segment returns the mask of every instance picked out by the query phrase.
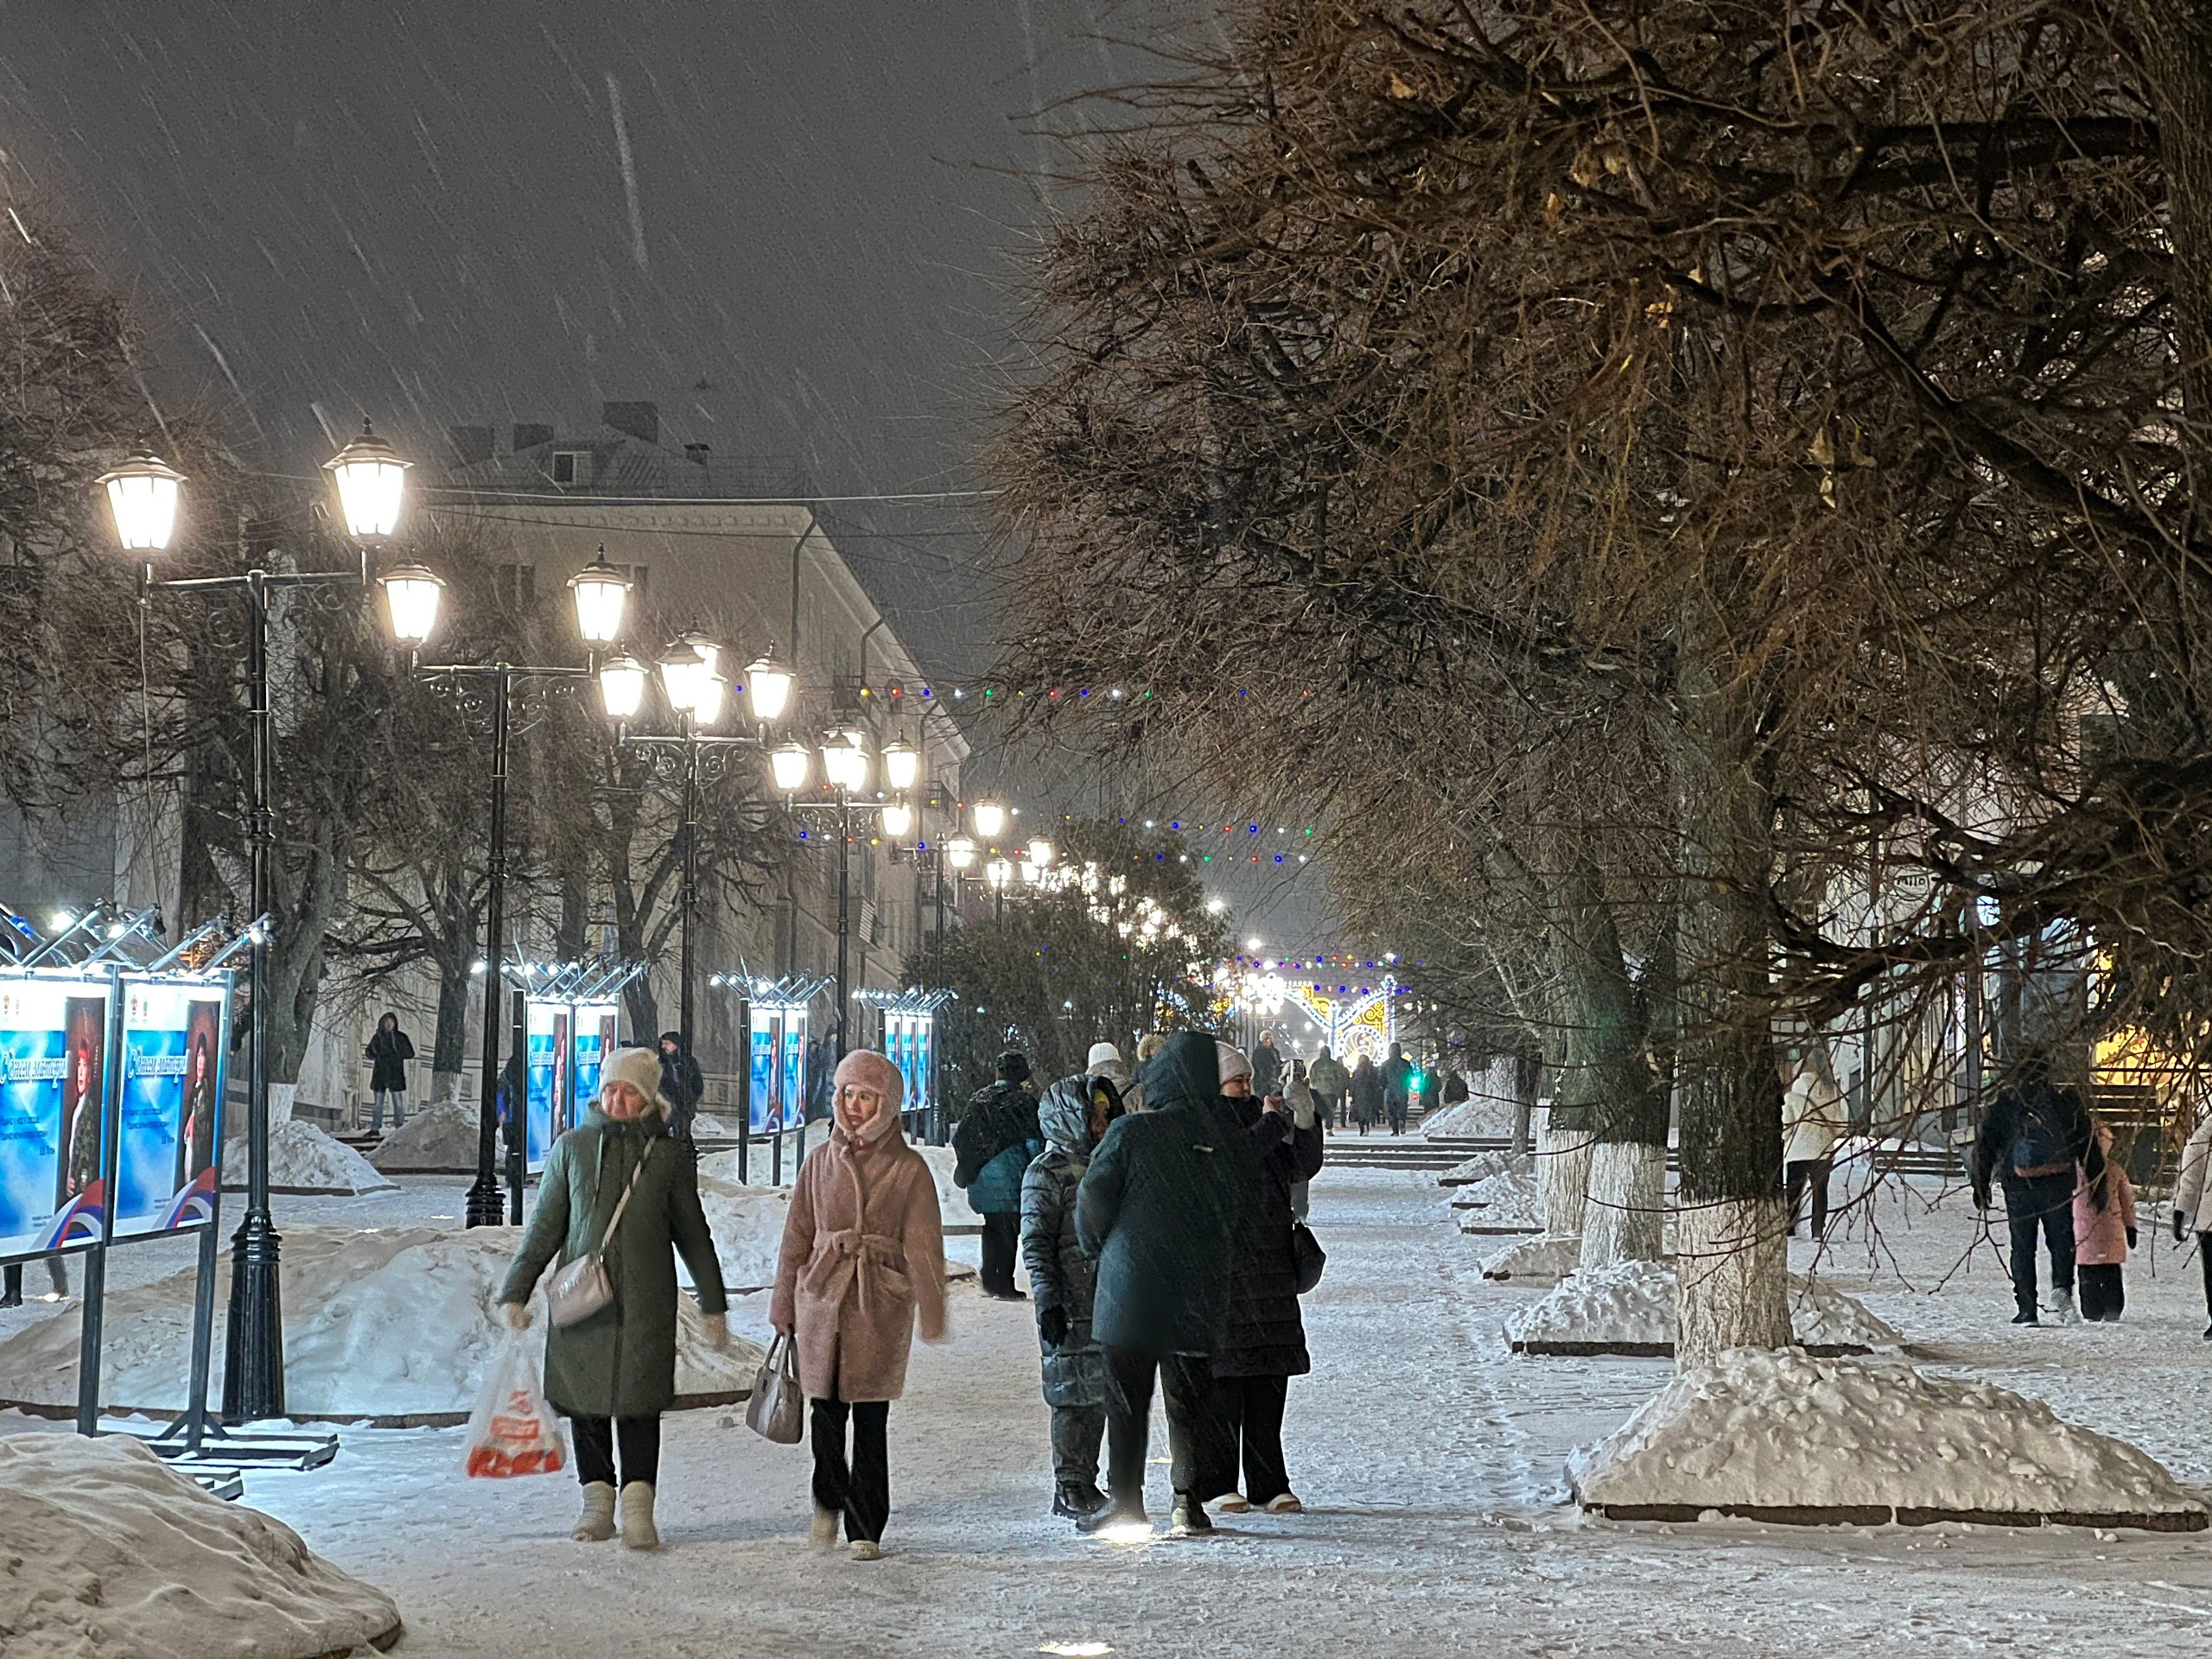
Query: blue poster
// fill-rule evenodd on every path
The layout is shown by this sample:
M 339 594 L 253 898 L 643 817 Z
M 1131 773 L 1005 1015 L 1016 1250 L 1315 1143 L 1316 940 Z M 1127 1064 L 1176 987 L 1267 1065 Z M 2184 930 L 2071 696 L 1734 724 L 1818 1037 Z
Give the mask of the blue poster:
M 776 1016 L 767 1009 L 756 1007 L 751 1011 L 749 1116 L 751 1132 L 758 1135 L 770 1133 L 779 1122 L 776 1056 L 778 1036 Z
M 177 982 L 133 983 L 125 988 L 114 1230 L 117 1236 L 150 1236 L 207 1224 L 213 1213 L 216 1148 L 219 1147 L 224 995 L 219 988 Z
M 615 1004 L 589 1003 L 578 1005 L 574 1008 L 572 1119 L 578 1119 L 598 1097 L 603 1065 L 617 1047 L 616 1035 L 618 1010 Z
M 10 977 L 0 981 L 0 1258 L 90 1244 L 103 1230 L 105 1072 L 110 986 L 103 981 Z
M 569 1126 L 568 1033 L 570 1014 L 568 1005 L 535 1001 L 526 1002 L 525 1029 L 525 1159 L 529 1173 L 541 1173 L 553 1141 Z
M 804 1010 L 792 1007 L 781 1014 L 783 1058 L 780 1100 L 783 1128 L 794 1130 L 804 1122 L 806 1079 L 805 1073 L 806 1018 Z
M 934 1023 L 934 1014 L 925 1014 L 918 1020 L 914 1036 L 914 1056 L 916 1083 L 915 1106 L 925 1109 L 933 1103 L 931 1084 Z

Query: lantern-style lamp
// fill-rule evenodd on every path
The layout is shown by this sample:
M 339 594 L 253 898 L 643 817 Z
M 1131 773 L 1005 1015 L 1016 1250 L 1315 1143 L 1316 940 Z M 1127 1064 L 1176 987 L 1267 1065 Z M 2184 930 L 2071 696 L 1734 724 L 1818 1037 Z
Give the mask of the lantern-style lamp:
M 771 751 L 769 758 L 774 785 L 778 791 L 786 795 L 794 794 L 806 786 L 811 764 L 811 753 L 805 744 L 793 740 Z
M 903 792 L 912 788 L 918 778 L 921 756 L 918 751 L 902 739 L 895 739 L 882 749 L 880 756 L 887 786 L 893 791 Z
M 1007 822 L 1007 810 L 1002 804 L 990 801 L 975 803 L 970 811 L 976 833 L 986 842 L 995 842 L 1003 831 Z
M 766 652 L 747 668 L 747 696 L 754 720 L 771 723 L 782 718 L 789 706 L 795 679 L 791 670 L 778 658 L 772 640 Z
M 376 435 L 370 423 L 365 420 L 362 434 L 324 465 L 336 483 L 343 517 L 349 534 L 358 540 L 376 541 L 389 537 L 397 529 L 404 502 L 407 464 L 387 442 Z
M 600 666 L 599 677 L 604 714 L 612 721 L 626 721 L 636 717 L 642 706 L 650 673 L 645 664 L 626 654 L 615 657 Z
M 172 468 L 149 450 L 141 448 L 95 481 L 105 488 L 118 543 L 125 551 L 156 552 L 164 550 L 173 538 L 184 474 Z
M 445 583 L 425 565 L 412 560 L 402 563 L 378 579 L 384 591 L 391 632 L 397 643 L 415 650 L 426 642 L 437 624 Z
M 590 646 L 613 645 L 620 636 L 632 582 L 626 572 L 607 562 L 603 544 L 597 557 L 571 578 L 569 583 L 574 601 L 580 637 Z
M 973 867 L 976 855 L 976 847 L 973 840 L 963 835 L 948 840 L 944 848 L 946 861 L 955 872 L 963 872 Z

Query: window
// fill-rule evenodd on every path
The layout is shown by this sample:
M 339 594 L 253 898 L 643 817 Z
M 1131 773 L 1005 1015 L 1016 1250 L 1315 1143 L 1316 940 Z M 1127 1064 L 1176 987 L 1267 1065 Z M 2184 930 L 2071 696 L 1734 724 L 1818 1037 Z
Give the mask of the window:
M 499 563 L 493 568 L 494 591 L 499 604 L 518 611 L 525 611 L 532 607 L 535 599 L 535 568 L 532 563 Z
M 648 595 L 648 567 L 641 563 L 620 567 L 626 570 L 631 583 L 629 603 L 633 606 L 642 604 Z
M 554 452 L 551 457 L 553 482 L 563 485 L 572 485 L 588 482 L 589 458 L 588 452 L 569 450 Z

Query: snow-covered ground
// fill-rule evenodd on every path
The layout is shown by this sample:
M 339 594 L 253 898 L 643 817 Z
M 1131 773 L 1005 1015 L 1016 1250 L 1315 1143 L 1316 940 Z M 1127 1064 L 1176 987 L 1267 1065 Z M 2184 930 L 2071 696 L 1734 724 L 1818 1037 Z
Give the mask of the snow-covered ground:
M 247 1500 L 298 1529 L 313 1549 L 395 1596 L 410 1631 L 401 1653 L 426 1656 L 706 1654 L 937 1658 L 1103 1641 L 1122 1656 L 1274 1651 L 1370 1659 L 1414 1654 L 1763 1656 L 1847 1649 L 1872 1655 L 2200 1655 L 2212 1641 L 2212 1538 L 2051 1529 L 1803 1529 L 1732 1521 L 1668 1526 L 1589 1521 L 1572 1503 L 1564 1468 L 1571 1450 L 1611 1433 L 1674 1376 L 1669 1361 L 1515 1358 L 1501 1326 L 1542 1291 L 1481 1278 L 1484 1245 L 1451 1226 L 1429 1173 L 1328 1170 L 1313 1185 L 1313 1224 L 1331 1254 L 1327 1277 L 1305 1306 L 1316 1370 L 1291 1385 L 1287 1444 L 1305 1516 L 1226 1516 L 1215 1539 L 1120 1546 L 1083 1541 L 1049 1515 L 1049 1455 L 1030 1310 L 955 1291 L 950 1344 L 917 1349 L 906 1398 L 890 1414 L 894 1510 L 882 1563 L 816 1559 L 805 1549 L 807 1457 L 747 1433 L 736 1411 L 680 1413 L 667 1421 L 658 1556 L 569 1543 L 575 1489 L 568 1478 L 468 1483 L 457 1476 L 458 1430 L 347 1431 L 338 1462 L 313 1474 L 247 1473 Z M 2212 1484 L 2212 1361 L 2195 1266 L 2163 1242 L 2129 1269 L 2129 1315 L 2120 1325 L 2014 1329 L 2005 1273 L 1955 1198 L 1936 1211 L 1920 1196 L 1885 1200 L 1878 1238 L 1851 1214 L 1818 1270 L 1901 1331 L 1929 1373 L 1991 1381 L 2048 1403 L 2066 1420 L 2132 1441 L 2188 1484 Z M 391 1225 L 459 1205 L 461 1181 L 365 1200 L 287 1200 L 288 1205 L 391 1211 Z M 1164 1520 L 1166 1468 L 1155 1462 L 1150 1501 Z M 1799 1240 L 1791 1267 L 1806 1272 L 1813 1251 Z

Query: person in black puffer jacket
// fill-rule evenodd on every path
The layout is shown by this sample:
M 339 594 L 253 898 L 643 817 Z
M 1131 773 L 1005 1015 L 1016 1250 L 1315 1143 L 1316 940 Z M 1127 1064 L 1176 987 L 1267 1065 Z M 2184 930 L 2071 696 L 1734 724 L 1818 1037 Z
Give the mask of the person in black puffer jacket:
M 2050 1053 L 2033 1048 L 2021 1056 L 1983 1119 L 1969 1172 L 1977 1209 L 1991 1207 L 1993 1178 L 2002 1185 L 2011 1242 L 2011 1270 L 2016 1300 L 2015 1325 L 2037 1325 L 2037 1237 L 2042 1232 L 2050 1257 L 2054 1312 L 2057 1323 L 2071 1324 L 2078 1318 L 2074 1300 L 2075 1263 L 2073 1204 L 2077 1165 L 2093 1192 L 2100 1192 L 2105 1161 L 2086 1105 L 2078 1090 L 2053 1080 Z
M 1108 1503 L 1096 1482 L 1105 1426 L 1108 1382 L 1105 1355 L 1093 1339 L 1092 1324 L 1097 1266 L 1081 1249 L 1077 1225 L 1077 1193 L 1095 1147 L 1122 1109 L 1119 1090 L 1109 1076 L 1078 1074 L 1052 1084 L 1037 1109 L 1046 1149 L 1028 1166 L 1021 1183 L 1020 1244 L 1036 1313 L 1042 1357 L 1042 1389 L 1052 1413 L 1056 1515 L 1079 1519 Z
M 1324 1163 L 1324 1143 L 1309 1091 L 1300 1090 L 1298 1103 L 1287 1113 L 1282 1097 L 1253 1098 L 1249 1061 L 1225 1044 L 1219 1052 L 1224 1109 L 1241 1125 L 1259 1169 L 1257 1198 L 1232 1271 L 1229 1323 L 1225 1340 L 1211 1360 L 1211 1384 L 1193 1497 L 1201 1502 L 1222 1497 L 1221 1509 L 1236 1512 L 1255 1505 L 1279 1514 L 1303 1509 L 1289 1484 L 1281 1435 L 1288 1378 L 1312 1370 L 1302 1326 L 1293 1239 L 1293 1185 L 1311 1179 Z M 1236 1492 L 1240 1452 L 1244 1491 Z

